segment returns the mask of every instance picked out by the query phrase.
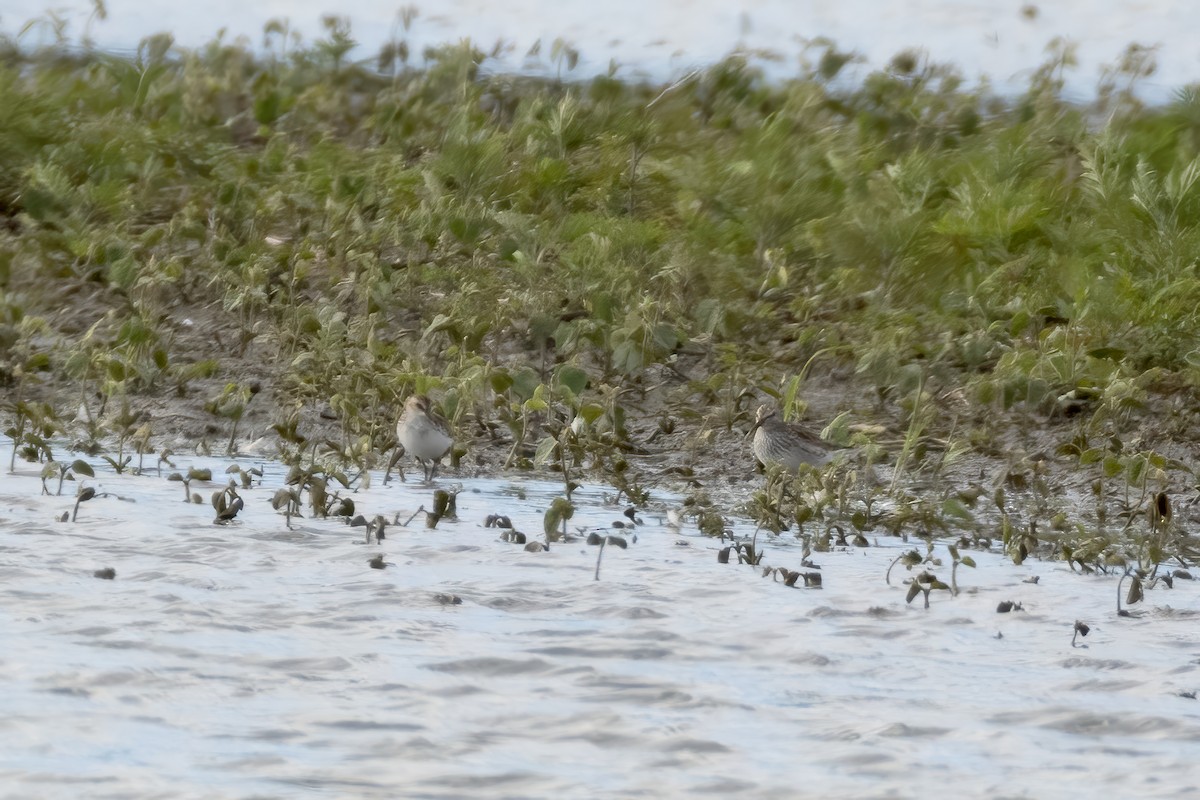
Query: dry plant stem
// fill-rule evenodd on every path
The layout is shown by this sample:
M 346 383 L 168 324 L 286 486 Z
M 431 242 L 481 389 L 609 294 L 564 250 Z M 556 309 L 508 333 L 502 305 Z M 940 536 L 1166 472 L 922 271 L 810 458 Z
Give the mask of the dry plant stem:
M 607 536 L 602 537 L 599 545 L 596 566 L 594 576 L 594 581 L 599 581 L 600 575 L 601 560 L 605 545 L 607 541 Z
M 418 515 L 422 513 L 427 513 L 422 504 L 403 524 L 402 522 L 402 527 L 407 527 Z
M 701 73 L 703 69 L 695 69 L 665 88 L 652 100 L 644 107 L 648 110 L 651 108 L 669 93 L 673 91 Z
M 890 573 L 892 568 L 905 556 L 903 552 L 892 561 L 887 570 L 885 574 L 885 584 L 890 586 Z
M 1117 612 L 1118 616 L 1122 616 L 1121 597 L 1122 586 L 1126 577 L 1128 577 L 1131 573 L 1130 568 L 1127 567 L 1124 573 L 1118 581 L 1117 590 Z

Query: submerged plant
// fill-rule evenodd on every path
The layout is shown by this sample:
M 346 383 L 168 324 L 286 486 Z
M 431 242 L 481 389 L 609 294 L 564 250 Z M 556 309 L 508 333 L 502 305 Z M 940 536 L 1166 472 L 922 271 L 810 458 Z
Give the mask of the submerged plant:
M 612 535 L 602 535 L 593 533 L 588 536 L 587 543 L 598 547 L 596 565 L 594 575 L 594 580 L 599 582 L 600 576 L 601 559 L 606 545 L 613 545 L 623 550 L 628 548 L 628 542 L 624 537 Z
M 81 503 L 91 500 L 96 496 L 96 490 L 92 487 L 87 487 L 81 486 L 77 492 L 76 499 L 71 516 L 71 521 L 74 522 L 77 520 L 77 514 Z
M 76 474 L 95 478 L 93 468 L 86 462 L 80 459 L 76 459 L 69 464 L 56 461 L 50 461 L 45 464 L 41 472 L 42 490 L 44 494 L 50 494 L 46 484 L 47 480 L 57 475 L 58 483 L 56 495 L 61 495 L 64 480 L 76 480 Z

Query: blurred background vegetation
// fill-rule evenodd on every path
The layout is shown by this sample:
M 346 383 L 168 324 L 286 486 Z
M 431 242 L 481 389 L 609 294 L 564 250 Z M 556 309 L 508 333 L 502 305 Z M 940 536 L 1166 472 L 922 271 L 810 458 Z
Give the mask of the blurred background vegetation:
M 346 22 L 330 16 L 322 39 L 302 44 L 283 21 L 267 25 L 261 51 L 219 40 L 195 51 L 177 49 L 167 34 L 146 39 L 131 58 L 66 42 L 31 49 L 10 38 L 0 45 L 0 386 L 14 404 L 78 397 L 83 406 L 168 397 L 234 422 L 261 389 L 272 420 L 322 404 L 340 421 L 344 447 L 379 450 L 406 394 L 432 390 L 455 425 L 514 445 L 507 462 L 525 452 L 531 412 L 604 421 L 622 439 L 631 408 L 672 434 L 677 420 L 730 431 L 765 393 L 804 410 L 800 379 L 813 376 L 894 410 L 903 428 L 919 409 L 953 401 L 971 423 L 956 432 L 981 452 L 1013 411 L 1087 422 L 1063 441 L 1083 453 L 1094 436 L 1122 430 L 1152 397 L 1168 395 L 1195 406 L 1200 302 L 1200 94 L 1188 87 L 1166 106 L 1145 107 L 1135 85 L 1153 67 L 1137 48 L 1108 72 L 1092 104 L 1063 100 L 1062 79 L 1074 56 L 1064 45 L 1017 96 L 998 97 L 924 56 L 905 52 L 858 84 L 838 80 L 853 56 L 827 44 L 813 48 L 794 78 L 768 81 L 753 54 L 737 54 L 666 86 L 574 75 L 578 52 L 560 40 L 540 51 L 548 78 L 492 73 L 491 54 L 466 43 L 410 52 L 405 21 L 378 56 L 362 61 Z M 951 414 L 938 412 L 921 429 L 949 432 Z M 1191 418 L 1181 420 L 1162 434 L 1185 435 Z

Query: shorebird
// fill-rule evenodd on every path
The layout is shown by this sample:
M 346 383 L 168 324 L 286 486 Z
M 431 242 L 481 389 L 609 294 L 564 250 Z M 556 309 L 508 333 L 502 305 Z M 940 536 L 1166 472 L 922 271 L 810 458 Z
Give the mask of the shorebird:
M 754 435 L 751 444 L 754 456 L 766 467 L 776 465 L 789 472 L 796 472 L 802 463 L 819 466 L 831 460 L 835 447 L 827 443 L 810 431 L 800 426 L 786 422 L 779 418 L 777 411 L 767 405 L 760 405 L 756 413 L 756 419 L 749 432 Z
M 427 482 L 434 478 L 441 460 L 449 451 L 453 444 L 448 423 L 442 417 L 432 410 L 429 398 L 424 395 L 412 395 L 406 401 L 404 410 L 397 423 L 396 430 L 398 440 L 405 451 L 415 457 L 422 466 Z

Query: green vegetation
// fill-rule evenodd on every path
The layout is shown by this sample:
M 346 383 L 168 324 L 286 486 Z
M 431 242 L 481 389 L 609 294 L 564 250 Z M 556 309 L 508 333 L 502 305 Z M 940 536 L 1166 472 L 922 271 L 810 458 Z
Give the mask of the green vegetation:
M 489 73 L 490 55 L 467 44 L 410 53 L 407 12 L 379 57 L 357 62 L 350 29 L 329 17 L 324 38 L 303 45 L 282 22 L 268 24 L 261 54 L 218 40 L 193 53 L 153 36 L 130 59 L 63 45 L 34 50 L 0 40 L 0 374 L 6 435 L 27 459 L 51 461 L 50 439 L 77 432 L 67 420 L 81 406 L 86 443 L 104 435 L 117 442 L 114 469 L 130 465 L 127 445 L 151 453 L 146 408 L 169 397 L 232 453 L 240 430 L 276 428 L 287 459 L 310 475 L 366 470 L 392 448 L 400 402 L 412 392 L 431 392 L 471 453 L 486 464 L 561 469 L 568 502 L 574 479 L 591 470 L 636 504 L 647 500 L 645 453 L 667 449 L 679 480 L 750 466 L 738 435 L 764 393 L 801 412 L 814 384 L 836 388 L 843 411 L 829 434 L 868 447 L 863 471 L 809 475 L 750 500 L 750 512 L 775 531 L 842 521 L 855 529 L 1000 540 L 1017 561 L 1040 547 L 1086 569 L 1190 557 L 1192 545 L 1169 521 L 1134 525 L 1160 493 L 1189 491 L 1195 482 L 1181 446 L 1194 444 L 1200 347 L 1200 91 L 1186 88 L 1168 106 L 1145 108 L 1133 93 L 1147 56 L 1133 49 L 1088 107 L 1061 97 L 1070 50 L 1056 51 L 1020 96 L 1002 99 L 963 85 L 952 70 L 906 53 L 854 86 L 836 80 L 850 55 L 817 46 L 791 79 L 767 81 L 755 60 L 738 54 L 667 87 L 575 75 L 576 53 L 557 41 L 546 79 Z M 723 526 L 716 503 L 697 492 L 693 512 L 718 534 Z M 1088 509 L 1061 500 L 1062 486 L 1091 487 Z M 890 482 L 866 481 L 872 462 L 891 468 Z M 337 420 L 321 429 L 318 408 Z

